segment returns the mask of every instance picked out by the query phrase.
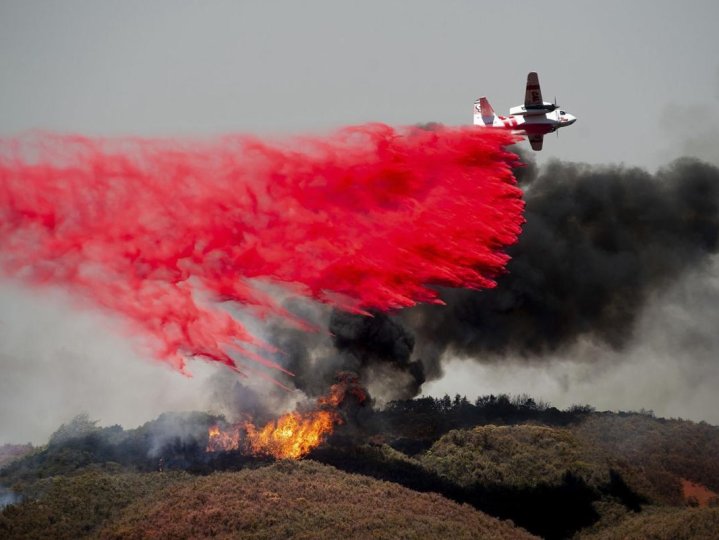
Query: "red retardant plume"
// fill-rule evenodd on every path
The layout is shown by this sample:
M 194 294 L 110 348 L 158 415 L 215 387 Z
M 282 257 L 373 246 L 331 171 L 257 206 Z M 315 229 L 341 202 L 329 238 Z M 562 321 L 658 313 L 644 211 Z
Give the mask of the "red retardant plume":
M 472 128 L 396 129 L 378 123 L 347 128 L 326 137 L 302 137 L 270 142 L 247 136 L 231 136 L 208 142 L 146 139 L 101 139 L 43 134 L 0 140 L 0 270 L 34 287 L 49 285 L 64 288 L 84 302 L 123 317 L 132 332 L 148 338 L 155 355 L 182 370 L 189 356 L 218 361 L 244 372 L 236 363 L 250 359 L 281 369 L 264 354 L 272 348 L 254 336 L 221 305 L 249 307 L 259 318 L 273 313 L 291 318 L 265 291 L 269 282 L 290 292 L 351 311 L 398 309 L 420 302 L 441 302 L 430 285 L 490 288 L 509 260 L 503 249 L 518 240 L 524 206 L 511 169 L 517 158 L 503 148 L 515 140 L 503 131 Z

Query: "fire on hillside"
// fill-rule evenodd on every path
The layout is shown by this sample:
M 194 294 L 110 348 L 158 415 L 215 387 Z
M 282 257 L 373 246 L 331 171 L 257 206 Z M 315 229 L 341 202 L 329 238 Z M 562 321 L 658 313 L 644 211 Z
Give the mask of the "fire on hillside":
M 339 409 L 350 396 L 358 404 L 363 405 L 367 399 L 367 394 L 360 384 L 357 375 L 350 373 L 339 373 L 337 377 L 338 382 L 332 385 L 328 394 L 317 399 L 315 408 L 307 412 L 293 411 L 283 415 L 259 428 L 250 419 L 222 427 L 218 423 L 208 429 L 208 439 L 207 452 L 217 452 L 238 451 L 246 454 L 271 456 L 277 459 L 299 459 L 324 442 L 333 431 L 335 426 L 344 423 L 345 419 Z

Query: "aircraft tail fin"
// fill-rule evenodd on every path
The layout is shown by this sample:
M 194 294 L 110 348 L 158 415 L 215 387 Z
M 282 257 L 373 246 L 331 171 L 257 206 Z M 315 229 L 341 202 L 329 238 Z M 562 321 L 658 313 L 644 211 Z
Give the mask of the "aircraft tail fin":
M 490 125 L 494 122 L 495 112 L 485 96 L 476 99 L 474 106 L 474 125 Z
M 494 117 L 495 113 L 492 107 L 488 101 L 486 97 L 480 97 L 478 101 L 479 101 L 481 114 L 483 117 L 487 116 Z

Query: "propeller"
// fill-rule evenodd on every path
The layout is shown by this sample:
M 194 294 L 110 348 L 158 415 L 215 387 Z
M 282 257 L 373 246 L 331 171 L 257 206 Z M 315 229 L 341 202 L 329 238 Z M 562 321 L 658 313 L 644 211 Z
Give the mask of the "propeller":
M 557 98 L 555 94 L 554 101 L 554 105 L 555 109 L 553 110 L 557 110 L 558 109 Z M 559 137 L 559 129 L 556 129 L 556 135 L 558 139 Z M 559 119 L 559 115 L 558 113 L 558 117 Z

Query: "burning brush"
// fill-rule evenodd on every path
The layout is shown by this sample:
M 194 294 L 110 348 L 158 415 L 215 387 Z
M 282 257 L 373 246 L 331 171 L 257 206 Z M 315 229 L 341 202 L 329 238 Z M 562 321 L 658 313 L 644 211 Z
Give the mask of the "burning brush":
M 360 384 L 357 375 L 347 372 L 342 372 L 337 374 L 337 382 L 332 385 L 328 394 L 317 399 L 315 409 L 306 412 L 294 411 L 286 414 L 259 428 L 250 420 L 242 421 L 223 428 L 216 424 L 209 428 L 206 452 L 216 452 L 239 451 L 246 454 L 271 456 L 277 459 L 299 459 L 324 442 L 337 425 L 346 423 L 340 408 L 350 399 L 361 406 L 367 401 L 367 394 Z

